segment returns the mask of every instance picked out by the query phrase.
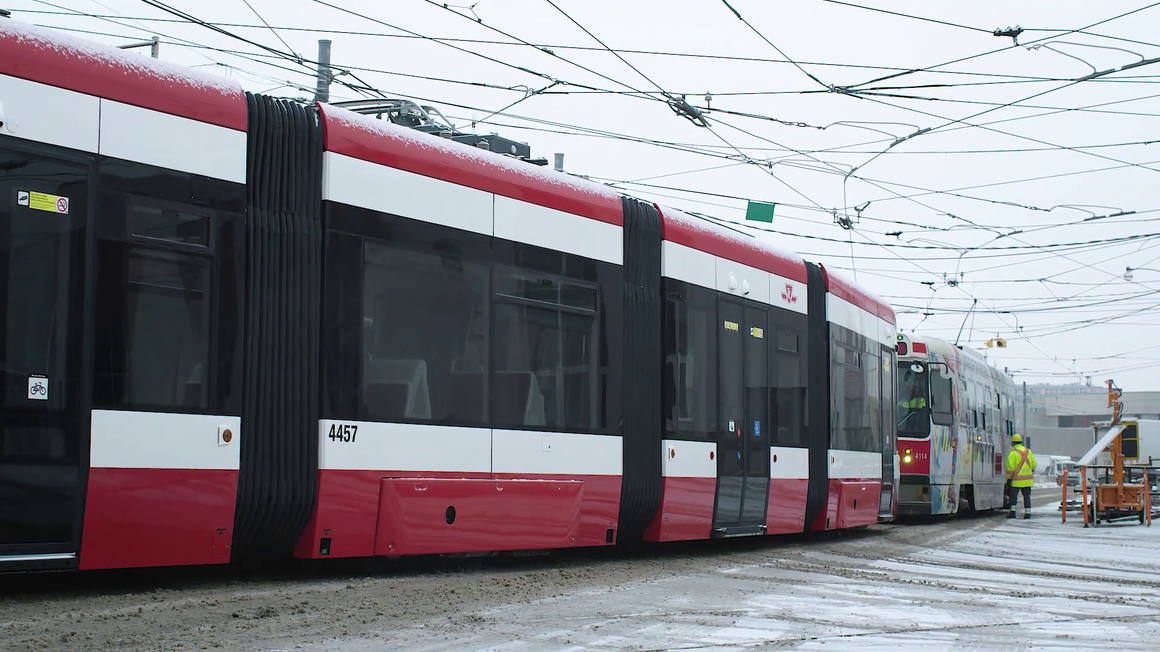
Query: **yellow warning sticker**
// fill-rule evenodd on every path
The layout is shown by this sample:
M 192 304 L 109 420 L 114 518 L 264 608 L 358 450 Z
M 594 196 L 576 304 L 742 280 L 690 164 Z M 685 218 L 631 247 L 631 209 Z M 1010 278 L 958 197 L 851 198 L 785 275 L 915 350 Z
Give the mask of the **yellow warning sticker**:
M 736 322 L 726 320 L 724 323 L 725 329 L 729 331 L 739 331 L 739 324 Z
M 764 332 L 762 328 L 756 327 L 751 327 L 750 332 L 751 336 L 755 338 L 764 338 Z
M 60 214 L 69 214 L 69 197 L 67 197 L 32 191 L 17 191 L 17 204 L 35 210 L 49 212 Z

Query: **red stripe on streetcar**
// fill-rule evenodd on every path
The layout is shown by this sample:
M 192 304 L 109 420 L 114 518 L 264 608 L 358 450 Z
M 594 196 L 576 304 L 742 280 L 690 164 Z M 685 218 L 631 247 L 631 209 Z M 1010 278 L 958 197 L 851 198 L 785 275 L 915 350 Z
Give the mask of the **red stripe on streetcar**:
M 696 217 L 666 206 L 656 206 L 663 218 L 663 239 L 678 244 L 803 283 L 807 282 L 806 268 L 804 262 L 794 255 L 777 249 L 765 242 L 740 232 L 736 232 L 713 223 L 706 219 Z
M 0 73 L 39 83 L 241 131 L 246 131 L 248 112 L 243 88 L 234 81 L 133 53 L 3 18 L 0 22 Z
M 838 275 L 826 269 L 822 266 L 825 273 L 827 292 L 863 309 L 872 314 L 893 325 L 897 324 L 894 311 L 889 305 L 866 290 Z
M 618 194 L 603 186 L 539 168 L 535 165 L 355 113 L 338 107 L 319 104 L 323 119 L 325 150 L 339 154 L 433 178 L 615 225 L 623 225 L 623 208 Z

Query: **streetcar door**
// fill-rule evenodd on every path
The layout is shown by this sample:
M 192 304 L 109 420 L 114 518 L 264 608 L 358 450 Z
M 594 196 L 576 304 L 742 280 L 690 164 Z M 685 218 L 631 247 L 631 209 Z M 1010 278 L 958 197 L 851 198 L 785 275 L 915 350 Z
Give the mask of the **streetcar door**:
M 77 550 L 82 476 L 85 402 L 82 398 L 82 355 L 86 235 L 90 174 L 90 165 L 80 160 L 70 161 L 51 153 L 47 147 L 27 147 L 10 140 L 0 140 L 0 377 L 3 406 L 0 412 L 0 563 L 71 563 Z
M 767 312 L 765 308 L 746 306 L 743 332 L 745 367 L 745 425 L 746 455 L 745 486 L 742 510 L 743 525 L 750 527 L 757 526 L 762 532 L 766 521 L 766 514 L 769 495 L 770 469 L 769 387 L 768 376 L 768 358 L 766 348 L 766 332 Z
M 768 499 L 769 467 L 768 390 L 765 342 L 766 310 L 723 299 L 720 304 L 719 371 L 718 481 L 713 528 L 714 536 L 736 536 L 763 533 Z

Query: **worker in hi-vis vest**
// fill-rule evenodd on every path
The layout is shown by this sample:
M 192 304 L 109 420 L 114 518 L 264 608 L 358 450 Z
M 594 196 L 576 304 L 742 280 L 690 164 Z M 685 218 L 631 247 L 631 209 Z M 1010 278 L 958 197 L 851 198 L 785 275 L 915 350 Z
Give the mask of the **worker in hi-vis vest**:
M 1031 519 L 1031 489 L 1033 485 L 1033 473 L 1036 467 L 1036 461 L 1032 451 L 1023 445 L 1021 435 L 1017 433 L 1011 437 L 1012 449 L 1006 458 L 1006 474 L 1010 484 L 1009 500 L 1010 504 L 1010 511 L 1007 518 L 1012 519 L 1016 518 L 1016 505 L 1018 501 L 1019 494 L 1022 493 L 1024 505 L 1024 519 Z

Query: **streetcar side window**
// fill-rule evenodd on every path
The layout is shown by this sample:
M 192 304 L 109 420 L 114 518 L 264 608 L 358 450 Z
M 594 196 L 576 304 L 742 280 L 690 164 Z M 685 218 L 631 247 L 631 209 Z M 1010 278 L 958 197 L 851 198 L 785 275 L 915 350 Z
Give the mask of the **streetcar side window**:
M 398 220 L 388 240 L 364 238 L 362 248 L 361 345 L 361 415 L 375 421 L 422 422 L 455 425 L 479 425 L 486 422 L 486 382 L 488 367 L 489 295 L 489 265 L 470 256 L 470 247 L 452 237 L 449 229 L 412 221 Z
M 214 307 L 213 284 L 214 253 L 211 237 L 213 213 L 207 209 L 107 191 L 101 195 L 97 249 L 97 295 L 94 400 L 96 407 L 131 407 L 141 409 L 180 409 L 202 411 L 220 407 L 211 390 L 219 381 L 211 345 Z
M 361 418 L 369 421 L 615 434 L 620 426 L 623 273 L 620 266 L 445 226 L 332 202 L 326 207 L 325 286 L 323 301 L 323 418 Z
M 132 162 L 102 158 L 97 167 L 99 193 L 95 223 L 95 283 L 93 373 L 93 407 L 102 408 L 239 415 L 242 408 L 242 368 L 241 341 L 244 318 L 245 225 L 244 218 L 246 191 L 244 185 Z
M 609 423 L 611 374 L 608 323 L 619 323 L 620 315 L 609 316 L 614 303 L 606 294 L 623 281 L 620 268 L 577 256 L 517 243 L 497 243 L 494 296 L 494 363 L 491 378 L 492 424 L 498 427 L 549 429 L 563 431 L 602 432 L 619 424 Z
M 953 376 L 944 378 L 937 367 L 931 369 L 930 385 L 931 389 L 931 418 L 935 425 L 950 426 L 953 422 L 953 405 L 952 401 L 953 389 Z
M 880 452 L 882 435 L 879 413 L 880 407 L 874 405 L 880 400 L 878 360 L 878 345 L 864 336 L 850 329 L 831 323 L 831 440 L 833 449 Z
M 904 362 L 898 364 L 897 389 L 897 432 L 902 436 L 912 438 L 923 438 L 929 436 L 931 416 L 928 396 L 929 392 L 928 379 L 930 368 L 918 362 Z
M 806 442 L 806 403 L 807 375 L 805 321 L 797 315 L 772 313 L 770 321 L 770 330 L 776 333 L 776 346 L 770 347 L 772 388 L 770 404 L 775 427 L 773 443 L 779 446 L 804 446 Z
M 665 278 L 663 282 L 666 295 L 664 333 L 665 375 L 663 396 L 667 438 L 700 441 L 712 441 L 716 438 L 717 410 L 717 367 L 716 295 L 714 291 L 677 280 Z
M 210 243 L 210 219 L 208 215 L 163 206 L 135 203 L 128 208 L 128 229 L 130 234 L 137 239 L 161 240 L 208 247 Z

